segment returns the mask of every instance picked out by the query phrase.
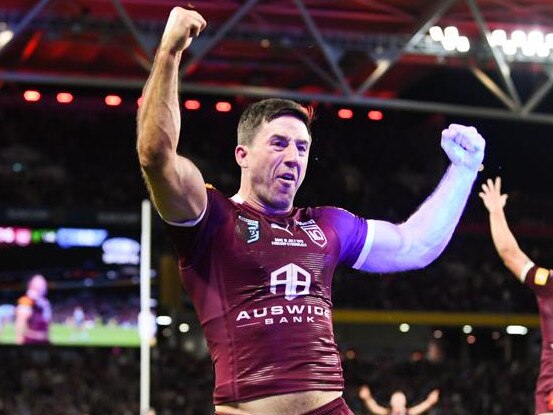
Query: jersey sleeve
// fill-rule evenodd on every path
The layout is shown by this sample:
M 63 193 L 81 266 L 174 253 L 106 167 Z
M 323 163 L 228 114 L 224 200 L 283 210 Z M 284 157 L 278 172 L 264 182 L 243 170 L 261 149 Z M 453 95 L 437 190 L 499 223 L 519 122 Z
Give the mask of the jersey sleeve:
M 164 221 L 165 226 L 168 231 L 171 241 L 182 266 L 190 265 L 196 252 L 202 249 L 202 245 L 206 245 L 215 232 L 218 225 L 223 219 L 225 203 L 229 203 L 224 196 L 210 185 L 206 185 L 208 199 L 206 209 L 197 220 L 181 223 L 173 223 Z
M 370 253 L 374 236 L 374 225 L 373 221 L 364 219 L 345 210 L 338 208 L 331 208 L 332 219 L 336 233 L 340 241 L 341 250 L 340 251 L 340 263 L 349 267 L 359 269 Z
M 33 304 L 33 300 L 29 297 L 27 296 L 23 296 L 19 298 L 17 303 L 18 307 L 23 308 L 28 308 L 28 309 L 32 308 Z
M 552 270 L 537 266 L 533 263 L 529 263 L 530 267 L 525 267 L 526 272 L 521 275 L 521 278 L 524 282 L 524 284 L 531 288 L 538 296 L 548 296 L 553 294 L 553 289 Z

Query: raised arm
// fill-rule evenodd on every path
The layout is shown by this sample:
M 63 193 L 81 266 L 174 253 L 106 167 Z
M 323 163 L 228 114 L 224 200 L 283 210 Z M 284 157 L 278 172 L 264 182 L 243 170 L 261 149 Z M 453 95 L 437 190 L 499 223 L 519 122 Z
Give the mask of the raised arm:
M 32 308 L 28 305 L 21 302 L 17 306 L 15 312 L 15 340 L 16 344 L 23 344 L 26 331 L 27 331 L 29 318 L 31 317 L 32 313 Z
M 522 279 L 522 271 L 530 261 L 528 257 L 520 248 L 515 238 L 508 225 L 504 211 L 508 195 L 506 194 L 501 194 L 501 178 L 497 177 L 495 182 L 488 178 L 487 183 L 482 185 L 482 190 L 479 194 L 489 212 L 489 216 L 492 238 L 497 251 L 506 266 L 517 278 Z
M 441 145 L 451 161 L 450 165 L 435 191 L 405 223 L 398 225 L 382 221 L 374 221 L 374 237 L 370 253 L 366 258 L 360 268 L 365 271 L 378 272 L 391 272 L 422 268 L 438 257 L 448 243 L 459 220 L 471 190 L 484 155 L 485 141 L 474 127 L 469 127 L 452 124 L 442 132 Z
M 427 411 L 431 408 L 438 402 L 439 398 L 439 390 L 436 389 L 431 392 L 424 401 L 408 409 L 409 415 L 419 415 Z
M 388 415 L 389 411 L 388 409 L 379 405 L 372 396 L 369 387 L 365 385 L 360 388 L 359 393 L 359 397 L 364 403 L 371 413 L 375 415 Z
M 143 90 L 143 100 L 138 112 L 137 121 L 137 148 L 140 165 L 153 201 L 161 216 L 166 220 L 172 222 L 182 222 L 196 219 L 200 216 L 207 204 L 207 195 L 203 178 L 196 166 L 188 159 L 177 154 L 177 147 L 180 133 L 181 121 L 178 94 L 178 69 L 182 54 L 190 45 L 193 38 L 199 35 L 206 25 L 205 19 L 196 11 L 175 7 L 170 14 L 148 79 Z

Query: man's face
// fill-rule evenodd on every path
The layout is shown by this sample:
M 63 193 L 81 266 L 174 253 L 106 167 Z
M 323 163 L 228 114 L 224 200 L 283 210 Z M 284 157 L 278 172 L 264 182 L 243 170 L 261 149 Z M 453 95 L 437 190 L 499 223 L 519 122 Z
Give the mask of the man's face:
M 297 191 L 304 179 L 308 162 L 311 139 L 306 125 L 298 119 L 292 116 L 281 116 L 269 122 L 264 122 L 259 128 L 257 133 L 248 148 L 247 162 L 253 195 L 262 204 L 270 209 L 281 210 L 287 210 L 291 208 Z
M 44 297 L 46 295 L 47 291 L 47 283 L 44 277 L 40 275 L 35 275 L 31 280 L 29 284 L 29 289 L 34 292 L 34 293 L 40 297 Z

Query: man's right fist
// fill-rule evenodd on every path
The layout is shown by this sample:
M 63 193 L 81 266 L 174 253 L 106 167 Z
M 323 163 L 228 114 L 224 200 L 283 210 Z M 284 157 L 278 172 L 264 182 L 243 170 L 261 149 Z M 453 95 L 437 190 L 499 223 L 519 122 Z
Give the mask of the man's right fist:
M 165 27 L 161 42 L 160 48 L 168 51 L 173 54 L 181 52 L 189 47 L 194 37 L 197 37 L 207 24 L 204 18 L 197 12 L 193 10 L 189 10 L 179 7 L 174 7 L 171 11 Z

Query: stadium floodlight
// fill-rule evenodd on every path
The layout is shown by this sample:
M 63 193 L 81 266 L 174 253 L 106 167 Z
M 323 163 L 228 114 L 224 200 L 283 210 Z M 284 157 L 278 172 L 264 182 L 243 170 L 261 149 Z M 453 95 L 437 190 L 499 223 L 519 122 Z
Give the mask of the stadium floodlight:
M 441 27 L 439 26 L 433 26 L 429 29 L 429 33 L 430 35 L 432 40 L 436 42 L 441 42 L 444 36 L 444 34 Z
M 172 319 L 170 316 L 162 315 L 161 315 L 156 317 L 156 323 L 161 326 L 166 326 L 171 325 L 172 321 Z
M 470 49 L 470 42 L 467 36 L 459 36 L 456 40 L 456 48 L 458 52 L 464 53 L 468 52 Z
M 527 38 L 527 42 L 532 44 L 534 45 L 536 49 L 542 44 L 544 43 L 544 37 L 545 39 L 543 32 L 539 30 L 533 30 L 528 33 Z
M 520 325 L 510 325 L 506 327 L 506 332 L 511 335 L 525 335 L 529 332 L 528 331 L 527 327 Z
M 456 48 L 456 42 L 457 38 L 449 37 L 444 37 L 444 38 L 442 41 L 442 47 L 447 51 L 454 51 Z
M 521 30 L 514 30 L 511 34 L 511 39 L 517 47 L 522 47 L 527 41 L 527 36 L 525 32 Z
M 14 33 L 12 30 L 8 29 L 0 31 L 0 49 L 1 49 L 11 41 L 14 35 Z
M 507 35 L 504 29 L 495 29 L 491 34 L 491 42 L 492 46 L 503 46 L 505 43 L 507 39 Z
M 543 43 L 538 47 L 537 52 L 537 56 L 544 58 L 548 57 L 550 53 L 550 47 L 545 43 Z
M 512 39 L 507 39 L 503 45 L 502 49 L 503 49 L 504 54 L 508 56 L 513 56 L 515 55 L 517 51 L 517 47 L 515 43 Z
M 546 45 L 550 48 L 553 48 L 553 33 L 549 33 L 545 35 L 545 37 L 544 41 Z
M 537 49 L 533 43 L 527 42 L 525 43 L 524 43 L 521 49 L 523 55 L 527 57 L 532 57 L 536 55 L 537 51 Z
M 453 26 L 447 26 L 444 30 L 444 38 L 456 39 L 459 35 L 459 31 L 458 31 L 457 27 Z

